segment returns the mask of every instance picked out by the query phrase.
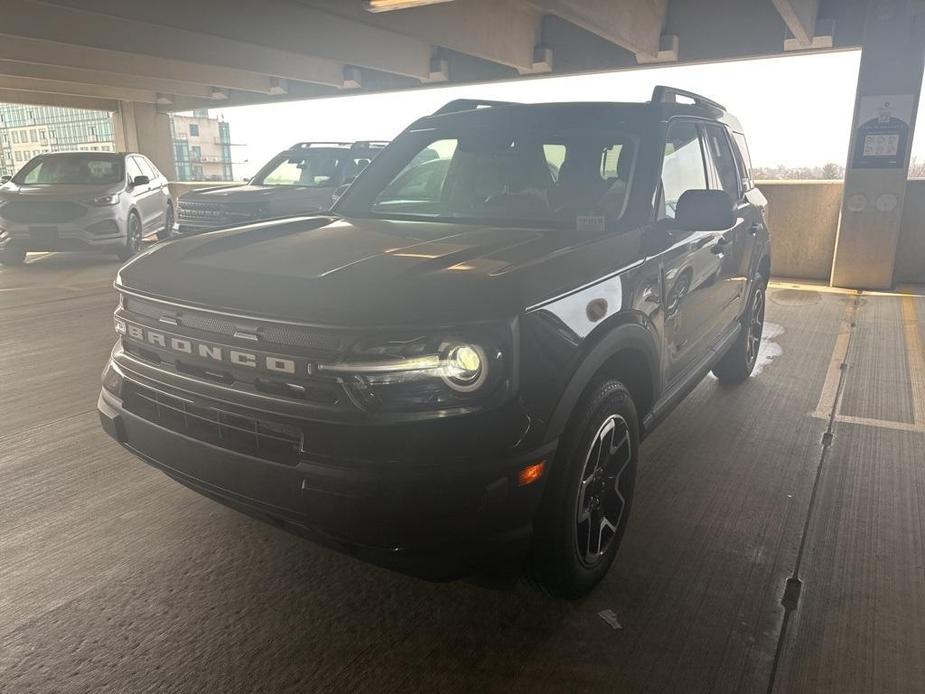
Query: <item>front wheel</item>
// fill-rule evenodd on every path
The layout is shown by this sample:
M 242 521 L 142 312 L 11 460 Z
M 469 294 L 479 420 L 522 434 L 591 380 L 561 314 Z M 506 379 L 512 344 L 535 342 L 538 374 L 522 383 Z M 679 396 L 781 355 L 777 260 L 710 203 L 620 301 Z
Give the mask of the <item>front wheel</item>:
M 127 261 L 141 250 L 142 244 L 142 229 L 140 219 L 136 212 L 131 212 L 128 219 L 126 240 L 122 246 L 117 250 L 117 254 L 120 260 Z
M 760 275 L 755 278 L 748 306 L 742 320 L 742 329 L 733 345 L 713 368 L 713 373 L 721 383 L 739 383 L 747 379 L 752 372 L 757 362 L 763 330 L 765 312 L 766 282 Z
M 541 588 L 558 597 L 575 598 L 590 592 L 603 578 L 614 560 L 626 526 L 632 501 L 638 456 L 639 439 L 637 413 L 629 392 L 619 381 L 609 378 L 596 383 L 586 395 L 573 416 L 556 457 L 537 521 L 534 548 L 528 569 L 530 578 Z

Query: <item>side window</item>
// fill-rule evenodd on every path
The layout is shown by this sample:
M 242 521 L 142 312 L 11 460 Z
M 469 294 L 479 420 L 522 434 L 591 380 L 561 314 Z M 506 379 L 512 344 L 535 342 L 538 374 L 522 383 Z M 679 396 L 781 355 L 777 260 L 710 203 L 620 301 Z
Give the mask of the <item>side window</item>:
M 734 144 L 738 160 L 740 164 L 742 181 L 746 189 L 751 189 L 753 186 L 752 171 L 751 173 L 752 166 L 747 142 L 744 135 L 740 133 L 733 133 Z
M 662 188 L 663 206 L 660 217 L 674 218 L 677 203 L 683 193 L 689 190 L 707 190 L 706 172 L 698 127 L 694 123 L 676 122 L 670 125 L 665 146 L 662 173 Z
M 718 188 L 728 193 L 733 200 L 739 200 L 742 195 L 739 174 L 730 143 L 726 131 L 722 126 L 709 125 L 704 127 L 709 163 L 712 167 L 716 184 Z
M 135 157 L 126 157 L 126 169 L 129 180 L 133 180 L 135 177 L 145 175 L 140 167 L 139 167 Z
M 143 174 L 149 177 L 153 182 L 157 177 L 157 173 L 152 164 L 144 157 L 135 157 L 136 162 L 141 169 Z
M 558 181 L 559 173 L 566 156 L 566 147 L 562 144 L 543 144 L 543 151 L 551 177 L 554 183 Z

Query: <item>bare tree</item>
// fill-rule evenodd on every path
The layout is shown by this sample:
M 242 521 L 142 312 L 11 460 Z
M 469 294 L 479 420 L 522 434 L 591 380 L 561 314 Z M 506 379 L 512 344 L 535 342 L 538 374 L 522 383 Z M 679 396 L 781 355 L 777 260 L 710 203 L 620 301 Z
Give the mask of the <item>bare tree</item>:
M 908 174 L 909 178 L 925 178 L 925 160 L 917 156 L 913 156 L 911 160 Z

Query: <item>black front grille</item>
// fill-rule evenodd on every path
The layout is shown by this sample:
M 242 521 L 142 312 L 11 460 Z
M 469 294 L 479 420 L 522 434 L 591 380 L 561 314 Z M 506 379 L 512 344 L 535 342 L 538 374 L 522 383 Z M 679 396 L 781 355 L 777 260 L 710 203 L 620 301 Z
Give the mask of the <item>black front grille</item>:
M 246 203 L 221 203 L 186 201 L 180 200 L 178 212 L 178 219 L 197 223 L 205 223 L 217 225 L 227 225 L 249 221 L 266 215 L 266 211 L 258 206 Z
M 256 332 L 261 343 L 302 348 L 316 352 L 318 357 L 329 357 L 342 351 L 345 347 L 344 335 L 328 330 L 279 323 L 267 322 L 253 329 L 256 319 L 242 320 L 240 325 L 230 317 L 174 307 L 141 300 L 126 296 L 124 306 L 129 313 L 157 320 L 166 315 L 176 319 L 179 326 L 226 337 L 233 337 L 236 331 Z
M 32 201 L 12 202 L 0 207 L 0 216 L 12 222 L 27 224 L 53 224 L 70 222 L 82 217 L 86 212 L 86 208 L 78 203 L 74 202 L 60 202 L 36 200 Z
M 298 464 L 303 446 L 303 433 L 300 428 L 287 423 L 234 413 L 207 402 L 197 402 L 168 394 L 133 382 L 125 381 L 122 393 L 125 408 L 130 412 L 149 421 L 174 431 L 228 450 L 286 465 Z

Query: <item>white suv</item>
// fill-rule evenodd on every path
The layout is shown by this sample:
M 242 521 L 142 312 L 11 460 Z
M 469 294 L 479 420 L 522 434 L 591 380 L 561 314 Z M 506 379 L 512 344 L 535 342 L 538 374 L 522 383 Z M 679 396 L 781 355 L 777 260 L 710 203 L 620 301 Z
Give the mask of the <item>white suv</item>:
M 0 189 L 0 265 L 14 265 L 23 263 L 27 251 L 74 251 L 95 249 L 114 253 L 124 261 L 139 251 L 144 235 L 172 228 L 174 215 L 166 179 L 146 157 L 131 153 L 65 152 L 39 155 L 31 160 L 12 177 L 7 177 Z

